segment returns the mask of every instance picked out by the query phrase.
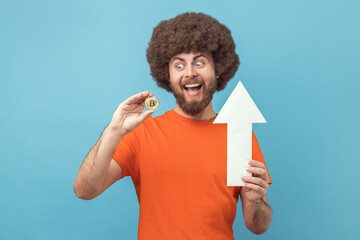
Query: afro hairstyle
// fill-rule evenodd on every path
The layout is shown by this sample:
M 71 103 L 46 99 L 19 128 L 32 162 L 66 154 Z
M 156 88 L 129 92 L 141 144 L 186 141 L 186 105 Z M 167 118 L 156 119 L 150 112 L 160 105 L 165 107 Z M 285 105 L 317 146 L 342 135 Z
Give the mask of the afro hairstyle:
M 224 89 L 230 79 L 235 75 L 240 63 L 239 58 L 235 51 L 235 44 L 230 31 L 226 26 L 220 23 L 215 19 L 210 16 L 200 13 L 189 12 L 181 14 L 172 19 L 160 22 L 154 29 L 147 51 L 147 58 L 151 70 L 151 74 L 156 81 L 159 87 L 163 88 L 170 92 L 171 90 L 169 79 L 169 70 L 168 65 L 171 58 L 180 53 L 201 52 L 211 54 L 214 59 L 216 75 L 218 75 L 216 91 Z

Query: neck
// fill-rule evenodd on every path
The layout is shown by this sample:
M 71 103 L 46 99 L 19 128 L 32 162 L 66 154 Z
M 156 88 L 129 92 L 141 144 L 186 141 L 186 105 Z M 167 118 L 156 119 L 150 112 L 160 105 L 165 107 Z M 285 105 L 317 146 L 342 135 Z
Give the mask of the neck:
M 177 105 L 174 110 L 179 114 L 187 118 L 197 120 L 210 120 L 217 116 L 216 115 L 213 109 L 212 102 L 212 100 L 205 108 L 204 110 L 199 113 L 195 115 L 190 115 L 186 113 Z

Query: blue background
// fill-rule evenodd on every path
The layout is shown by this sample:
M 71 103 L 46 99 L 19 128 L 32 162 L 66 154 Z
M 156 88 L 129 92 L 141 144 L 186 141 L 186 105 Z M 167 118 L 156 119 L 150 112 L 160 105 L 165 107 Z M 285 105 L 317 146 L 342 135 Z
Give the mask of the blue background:
M 274 212 L 270 228 L 264 235 L 256 236 L 249 232 L 244 225 L 240 207 L 234 225 L 235 239 L 360 239 L 359 220 L 360 209 L 359 172 L 359 129 L 360 31 L 360 1 L 350 0 L 238 1 L 145 1 L 20 1 L 0 0 L 0 179 L 0 239 L 136 239 L 139 207 L 131 179 L 126 178 L 116 183 L 96 199 L 89 201 L 77 199 L 73 192 L 73 183 L 79 167 L 86 154 L 97 140 L 103 129 L 109 122 L 117 105 L 134 93 L 149 89 L 159 99 L 161 104 L 155 115 L 159 115 L 176 106 L 172 95 L 157 87 L 151 77 L 145 53 L 153 29 L 161 20 L 168 19 L 186 11 L 199 11 L 212 15 L 231 29 L 242 64 L 235 77 L 222 92 L 217 93 L 214 99 L 215 111 L 219 111 L 238 81 L 241 80 L 268 122 L 267 124 L 254 124 L 254 129 L 268 165 L 273 182 L 268 191 L 268 198 Z

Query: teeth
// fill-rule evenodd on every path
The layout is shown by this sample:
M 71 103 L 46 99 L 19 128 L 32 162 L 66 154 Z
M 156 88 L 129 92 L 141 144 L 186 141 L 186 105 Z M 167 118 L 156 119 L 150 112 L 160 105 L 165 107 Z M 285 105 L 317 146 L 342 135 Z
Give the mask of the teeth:
M 188 84 L 184 86 L 188 88 L 197 87 L 201 85 L 202 84 L 198 84 L 194 83 L 195 84 Z

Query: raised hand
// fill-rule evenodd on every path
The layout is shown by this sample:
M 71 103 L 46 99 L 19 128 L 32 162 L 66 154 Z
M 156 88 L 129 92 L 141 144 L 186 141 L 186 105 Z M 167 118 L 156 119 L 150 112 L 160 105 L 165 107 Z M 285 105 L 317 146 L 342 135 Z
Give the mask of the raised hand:
M 147 91 L 133 95 L 120 104 L 116 110 L 113 115 L 112 120 L 109 126 L 114 131 L 120 134 L 124 135 L 128 133 L 138 126 L 142 122 L 154 112 L 154 110 L 146 110 L 143 114 L 142 112 L 145 106 L 145 101 L 147 97 L 152 96 L 152 94 Z

